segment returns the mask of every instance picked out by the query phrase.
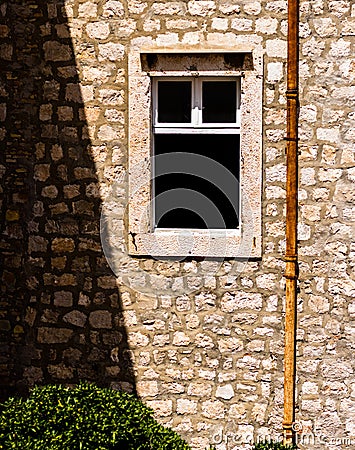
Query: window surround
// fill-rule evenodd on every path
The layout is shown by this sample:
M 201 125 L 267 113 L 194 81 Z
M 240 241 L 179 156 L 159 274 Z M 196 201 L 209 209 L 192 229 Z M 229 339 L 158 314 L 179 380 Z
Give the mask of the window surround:
M 258 49 L 245 46 L 239 49 L 201 48 L 180 49 L 156 48 L 132 48 L 129 54 L 128 68 L 129 90 L 129 144 L 129 175 L 128 228 L 127 239 L 128 253 L 133 256 L 175 257 L 198 256 L 224 258 L 244 258 L 261 256 L 261 195 L 262 173 L 262 55 Z M 152 229 L 152 185 L 151 181 L 152 163 L 153 107 L 152 100 L 153 79 L 165 77 L 198 77 L 217 77 L 221 79 L 241 77 L 241 187 L 241 224 L 239 228 L 231 230 L 181 229 Z M 239 55 L 249 55 L 253 65 L 247 67 L 230 64 L 234 57 L 238 60 Z

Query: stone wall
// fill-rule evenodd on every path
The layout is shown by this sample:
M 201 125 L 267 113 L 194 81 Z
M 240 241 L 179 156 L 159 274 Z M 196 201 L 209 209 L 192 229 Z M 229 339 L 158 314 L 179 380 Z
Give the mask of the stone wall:
M 0 323 L 2 335 L 1 358 L 1 384 L 2 396 L 15 391 L 25 391 L 27 386 L 35 383 L 62 382 L 76 382 L 80 379 L 91 379 L 101 384 L 116 383 L 135 389 L 118 288 L 101 249 L 99 232 L 101 203 L 98 184 L 99 171 L 95 166 L 84 105 L 94 87 L 81 88 L 75 56 L 63 2 L 47 3 L 39 1 L 25 2 L 19 1 L 1 3 L 1 124 L 1 234 L 2 269 L 1 298 L 2 313 Z M 91 116 L 87 112 L 87 117 L 92 120 L 97 111 L 93 107 Z
M 12 386 L 55 381 L 75 382 L 84 377 L 117 387 L 135 388 L 141 398 L 155 409 L 157 418 L 183 434 L 195 449 L 204 449 L 212 440 L 223 441 L 217 449 L 252 448 L 248 443 L 259 436 L 279 436 L 282 426 L 285 210 L 285 69 L 287 24 L 286 1 L 115 1 L 85 2 L 74 0 L 47 3 L 37 2 L 10 2 L 1 4 L 1 57 L 7 68 L 1 86 L 2 151 L 1 155 L 4 271 L 2 281 L 2 302 L 5 312 L 0 322 L 7 344 L 0 365 Z M 128 150 L 127 79 L 128 52 L 132 46 L 154 45 L 159 46 L 232 47 L 242 40 L 251 41 L 264 53 L 263 257 L 245 262 L 224 261 L 217 265 L 200 257 L 174 261 L 127 257 L 124 250 L 127 198 L 127 154 Z M 340 449 L 355 441 L 355 397 L 352 352 L 354 346 L 355 280 L 352 271 L 354 263 L 354 118 L 353 108 L 355 67 L 354 52 L 354 25 L 355 7 L 350 0 L 301 1 L 300 52 L 300 187 L 299 234 L 300 278 L 298 346 L 297 419 L 309 436 L 304 448 Z M 113 220 L 114 228 L 107 232 L 104 219 L 101 228 L 105 253 L 113 246 L 122 254 L 117 261 L 109 260 L 116 276 L 109 269 L 100 242 L 99 227 L 101 206 Z
M 311 430 L 320 438 L 327 436 L 321 443 L 321 448 L 340 448 L 349 446 L 349 438 L 354 444 L 354 365 L 350 354 L 354 345 L 354 319 L 353 306 L 355 290 L 354 275 L 351 270 L 354 263 L 354 178 L 352 174 L 354 170 L 354 91 L 355 61 L 352 57 L 354 53 L 355 14 L 354 3 L 345 1 L 315 1 L 301 3 L 302 38 L 300 52 L 301 56 L 300 163 L 300 236 L 302 240 L 299 250 L 301 260 L 300 275 L 299 359 L 298 364 L 299 419 L 304 422 L 304 431 Z

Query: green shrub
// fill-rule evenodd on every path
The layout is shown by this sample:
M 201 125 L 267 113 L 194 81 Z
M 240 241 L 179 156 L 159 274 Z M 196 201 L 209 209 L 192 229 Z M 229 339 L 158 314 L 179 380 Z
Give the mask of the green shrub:
M 1 405 L 0 420 L 0 449 L 29 450 L 188 450 L 191 448 L 173 430 L 164 427 L 157 423 L 153 417 L 153 411 L 138 400 L 133 395 L 108 389 L 100 388 L 92 384 L 82 383 L 73 388 L 55 385 L 34 388 L 27 400 L 13 398 Z
M 286 446 L 282 443 L 281 442 L 269 441 L 270 442 L 266 441 L 264 442 L 260 442 L 255 444 L 253 450 L 294 450 L 298 448 L 294 445 L 290 446 Z

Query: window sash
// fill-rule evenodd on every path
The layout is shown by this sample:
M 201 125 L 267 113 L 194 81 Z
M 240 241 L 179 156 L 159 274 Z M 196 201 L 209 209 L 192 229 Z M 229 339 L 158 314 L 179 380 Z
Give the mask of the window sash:
M 241 116 L 240 111 L 241 85 L 241 77 L 229 77 L 225 76 L 221 77 L 179 77 L 153 77 L 152 83 L 153 111 L 153 129 L 154 133 L 164 133 L 163 129 L 175 129 L 178 134 L 180 129 L 192 130 L 195 129 L 214 131 L 218 133 L 217 129 L 240 129 Z M 202 118 L 202 87 L 204 81 L 234 81 L 236 84 L 236 122 L 229 122 L 225 123 L 221 122 L 215 123 L 203 123 Z M 174 82 L 183 81 L 191 81 L 192 85 L 191 100 L 191 122 L 183 123 L 162 123 L 158 122 L 158 87 L 159 81 L 170 81 Z M 186 131 L 192 133 L 194 131 Z

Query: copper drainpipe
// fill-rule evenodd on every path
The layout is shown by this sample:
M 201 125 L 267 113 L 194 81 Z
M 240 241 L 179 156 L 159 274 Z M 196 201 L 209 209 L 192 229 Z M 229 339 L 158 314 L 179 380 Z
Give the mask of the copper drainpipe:
M 285 256 L 286 268 L 285 272 L 286 284 L 285 344 L 284 367 L 284 404 L 283 439 L 285 446 L 294 443 L 294 433 L 293 426 L 295 415 L 295 405 L 296 347 L 297 293 L 298 264 L 297 251 L 297 218 L 298 196 L 298 80 L 299 9 L 299 0 L 288 0 L 288 44 L 287 67 L 287 133 L 286 162 L 287 166 L 286 187 L 286 251 Z

